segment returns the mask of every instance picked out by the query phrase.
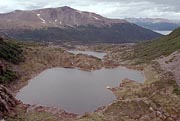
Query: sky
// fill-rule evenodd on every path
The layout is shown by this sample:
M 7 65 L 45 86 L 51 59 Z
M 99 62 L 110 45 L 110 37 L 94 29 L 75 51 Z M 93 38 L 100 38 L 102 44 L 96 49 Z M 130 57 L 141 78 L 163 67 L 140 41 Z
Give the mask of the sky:
M 83 11 L 95 12 L 95 13 L 111 18 L 120 18 L 118 19 L 126 18 L 130 18 L 134 17 L 137 18 L 163 18 L 176 20 L 180 20 L 180 0 L 0 0 L 0 13 L 5 13 L 10 12 L 16 10 L 29 10 L 45 8 L 52 8 L 65 6 L 69 6 L 76 9 Z

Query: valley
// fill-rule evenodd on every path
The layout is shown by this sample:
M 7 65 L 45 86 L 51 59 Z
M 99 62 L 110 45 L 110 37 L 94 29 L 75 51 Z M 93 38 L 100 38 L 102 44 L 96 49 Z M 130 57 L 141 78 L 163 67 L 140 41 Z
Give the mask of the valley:
M 53 108 L 48 107 L 24 105 L 21 103 L 13 109 L 17 111 L 17 115 L 15 116 L 8 117 L 8 120 L 47 120 L 56 121 L 60 120 L 69 121 L 73 120 L 82 121 L 92 120 L 103 121 L 107 121 L 112 120 L 116 121 L 123 120 L 156 120 L 170 120 L 175 121 L 179 120 L 179 108 L 178 103 L 180 99 L 179 94 L 179 88 L 176 84 L 176 80 L 173 75 L 177 75 L 176 73 L 167 69 L 162 67 L 164 70 L 161 69 L 161 65 L 154 61 L 155 59 L 164 55 L 170 55 L 173 52 L 179 50 L 178 41 L 179 34 L 176 29 L 172 34 L 158 40 L 146 43 L 149 48 L 141 45 L 127 44 L 114 45 L 112 44 L 86 45 L 87 46 L 79 45 L 72 47 L 78 50 L 85 50 L 99 52 L 103 52 L 107 53 L 102 60 L 91 55 L 77 54 L 69 53 L 66 49 L 70 48 L 71 44 L 67 44 L 68 46 L 61 47 L 61 46 L 30 42 L 18 42 L 21 47 L 23 51 L 23 61 L 19 63 L 19 65 L 14 64 L 10 64 L 12 69 L 16 69 L 16 72 L 18 72 L 20 78 L 12 84 L 9 85 L 11 89 L 18 93 L 20 89 L 28 84 L 28 80 L 35 77 L 44 70 L 51 68 L 59 67 L 72 68 L 78 68 L 87 71 L 98 70 L 104 67 L 107 68 L 114 68 L 120 66 L 124 66 L 132 69 L 139 70 L 143 70 L 145 77 L 145 83 L 140 83 L 130 79 L 128 77 L 121 80 L 118 80 L 120 84 L 114 87 L 108 87 L 113 93 L 117 98 L 115 101 L 108 105 L 98 109 L 97 111 L 90 113 L 86 113 L 80 116 L 63 111 L 63 109 Z M 163 49 L 166 49 L 166 44 L 163 42 L 167 40 L 171 39 L 170 44 L 176 42 L 177 47 L 174 46 L 171 50 L 167 51 L 163 51 Z M 166 63 L 170 66 L 172 62 L 177 59 L 173 59 L 173 60 Z M 157 48 L 158 45 L 165 48 Z M 161 53 L 156 54 L 158 50 Z M 153 46 L 155 42 L 157 46 Z M 177 66 L 179 61 L 176 61 Z M 145 50 L 147 49 L 152 50 L 154 51 Z M 159 49 L 156 51 L 155 48 Z
M 118 19 L 108 18 L 92 12 L 81 11 L 67 6 L 52 8 L 43 7 L 39 9 L 25 10 L 17 10 L 7 13 L 0 14 L 0 120 L 4 121 L 180 121 L 180 31 L 179 24 L 173 21 L 166 19 L 157 18 L 153 19 L 149 18 L 136 18 Z M 172 32 L 163 35 L 153 30 L 165 30 L 172 30 Z

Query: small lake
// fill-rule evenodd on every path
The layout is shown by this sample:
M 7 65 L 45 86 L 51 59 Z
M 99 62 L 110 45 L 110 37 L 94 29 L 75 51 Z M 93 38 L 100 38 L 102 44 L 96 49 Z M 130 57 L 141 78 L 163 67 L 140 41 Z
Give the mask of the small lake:
M 138 71 L 129 69 L 122 67 L 111 69 L 105 69 L 105 68 L 98 70 L 90 72 L 76 69 L 60 68 L 54 68 L 46 70 L 41 73 L 36 77 L 30 80 L 28 85 L 21 89 L 19 93 L 17 94 L 16 98 L 20 100 L 26 104 L 34 104 L 44 106 L 53 107 L 57 107 L 63 109 L 68 112 L 79 114 L 82 114 L 86 112 L 90 112 L 94 111 L 98 108 L 109 104 L 113 102 L 116 98 L 114 94 L 107 88 L 107 86 L 114 87 L 118 87 L 122 79 L 128 78 L 132 80 L 135 80 L 139 82 L 144 82 L 144 77 L 143 72 Z
M 167 35 L 171 33 L 173 31 L 162 31 L 154 30 L 154 31 L 163 35 Z
M 107 54 L 102 52 L 86 51 L 73 50 L 69 50 L 71 51 L 67 51 L 74 54 L 84 54 L 93 56 L 98 58 L 103 59 L 103 57 Z

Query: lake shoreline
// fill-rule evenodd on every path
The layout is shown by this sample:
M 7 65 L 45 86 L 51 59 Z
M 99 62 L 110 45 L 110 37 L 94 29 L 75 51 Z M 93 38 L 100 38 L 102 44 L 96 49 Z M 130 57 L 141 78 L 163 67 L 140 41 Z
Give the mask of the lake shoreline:
M 61 68 L 57 67 L 57 68 L 48 69 L 42 72 L 36 77 L 32 79 L 29 81 L 29 85 L 22 89 L 21 90 L 16 97 L 21 100 L 25 103 L 31 102 L 30 104 L 38 104 L 39 100 L 41 103 L 41 99 L 46 100 L 50 97 L 46 97 L 38 98 L 42 96 L 40 95 L 45 95 L 50 93 L 50 95 L 55 95 L 50 99 L 56 99 L 56 97 L 60 97 L 64 95 L 64 100 L 66 99 L 65 97 L 74 97 L 75 95 L 75 101 L 76 99 L 80 100 L 78 102 L 82 100 L 85 98 L 89 100 L 84 100 L 84 102 L 89 102 L 87 105 L 91 102 L 88 101 L 93 101 L 93 96 L 91 99 L 91 96 L 86 97 L 87 94 L 92 95 L 97 97 L 95 99 L 103 100 L 99 102 L 96 101 L 91 104 L 95 105 L 103 105 L 103 106 L 114 100 L 115 100 L 115 96 L 108 92 L 106 88 L 117 87 L 121 81 L 122 80 L 126 78 L 133 79 L 141 83 L 144 81 L 144 77 L 143 72 L 130 69 L 128 69 L 124 67 L 119 67 L 111 69 L 103 68 L 99 70 L 90 71 L 86 71 L 80 70 L 76 68 L 72 69 L 68 68 Z M 70 93 L 69 94 L 69 90 L 71 90 L 71 88 L 67 91 L 68 90 L 62 90 L 60 89 L 65 89 L 60 85 L 74 85 L 72 89 L 77 88 L 81 88 L 80 86 L 76 87 L 77 85 L 75 84 L 80 84 L 82 87 L 81 92 L 85 92 L 83 93 L 77 94 L 73 94 L 73 92 L 78 92 L 79 90 L 75 90 Z M 46 87 L 47 88 L 51 88 L 47 85 L 55 85 L 52 87 L 59 85 L 58 88 L 59 88 L 58 92 L 49 90 L 49 91 L 46 92 Z M 73 100 L 74 98 L 69 99 L 72 100 L 70 104 L 74 105 L 78 105 Z M 43 93 L 37 93 L 32 90 L 37 90 L 41 92 L 45 92 L 47 93 Z M 66 80 L 73 80 L 75 79 L 75 81 L 67 81 L 63 82 L 64 78 Z M 37 88 L 42 85 L 44 86 L 41 89 Z M 46 101 L 45 103 L 43 100 L 41 104 L 42 104 L 46 105 Z M 75 109 L 75 113 L 79 113 L 77 109 L 79 108 Z M 64 93 L 59 93 L 62 94 L 58 96 L 59 92 L 59 91 Z M 52 105 L 51 101 L 47 105 Z M 34 103 L 33 103 L 32 100 L 38 102 Z M 84 111 L 81 112 L 88 112 L 88 110 Z M 90 86 L 86 87 L 88 83 Z M 69 76 L 69 74 L 70 73 L 73 75 Z M 85 93 L 88 90 L 88 94 Z M 62 102 L 61 99 L 58 101 Z M 96 85 L 95 87 L 91 85 Z M 77 107 L 81 107 L 81 105 L 80 105 Z M 33 97 L 33 100 L 32 98 L 28 97 Z M 96 108 L 100 107 L 102 106 L 99 106 Z M 93 81 L 90 80 L 93 79 Z M 50 82 L 48 81 L 51 80 Z M 84 91 L 82 90 L 85 89 Z M 97 92 L 102 92 L 100 93 Z M 80 95 L 85 95 L 83 96 Z M 72 112 L 74 111 L 69 111 Z
M 30 75 L 28 80 L 33 78 L 37 76 L 38 74 L 47 69 L 54 68 L 52 65 L 52 67 L 48 66 L 46 68 L 42 68 L 38 70 L 36 70 L 36 73 L 31 74 L 33 75 Z M 22 81 L 18 84 L 20 85 L 18 89 L 16 87 L 16 90 L 12 90 L 16 92 L 17 95 L 17 92 L 29 83 L 28 81 Z M 131 69 L 140 70 L 142 71 L 143 70 L 136 67 L 135 67 L 131 66 L 133 67 L 123 65 L 123 67 L 126 67 Z M 100 68 L 99 69 L 104 68 L 115 68 L 120 66 L 110 66 L 112 65 L 109 66 L 105 65 L 107 66 L 102 65 L 104 66 L 100 66 L 102 67 Z M 88 71 L 94 71 L 98 69 L 94 69 L 93 70 L 91 69 L 87 69 L 89 70 L 81 68 L 78 67 L 78 69 Z M 69 68 L 74 68 L 72 69 L 77 68 L 77 67 L 70 67 L 72 66 L 68 67 Z M 54 66 L 56 67 L 60 67 L 65 68 L 62 66 Z M 44 107 L 45 110 L 47 107 Z M 69 113 L 67 114 L 71 114 L 73 113 Z M 41 108 L 43 109 L 42 106 Z M 101 106 L 100 109 L 102 108 Z M 78 114 L 73 114 L 76 115 Z M 80 116 L 79 114 L 78 116 Z

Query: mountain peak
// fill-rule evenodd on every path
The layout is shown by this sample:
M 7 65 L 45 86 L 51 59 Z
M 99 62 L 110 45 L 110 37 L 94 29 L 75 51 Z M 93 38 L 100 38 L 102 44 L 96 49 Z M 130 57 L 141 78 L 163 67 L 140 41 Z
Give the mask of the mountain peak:
M 2 24 L 3 27 L 7 29 L 10 28 L 10 29 L 18 27 L 19 28 L 29 28 L 36 29 L 46 27 L 59 27 L 61 28 L 67 26 L 85 26 L 92 25 L 97 27 L 98 26 L 107 26 L 118 23 L 120 24 L 124 23 L 128 23 L 127 21 L 119 19 L 109 19 L 97 14 L 89 12 L 80 11 L 72 8 L 68 6 L 62 6 L 64 7 L 54 8 L 48 8 L 35 10 L 23 11 L 16 11 L 6 14 L 1 14 L 0 17 L 0 25 Z
M 75 9 L 68 6 L 62 6 L 64 7 L 54 8 L 56 9 L 60 9 L 62 11 L 72 12 L 79 11 Z
M 69 9 L 74 10 L 74 9 L 68 6 L 64 6 L 62 7 L 58 7 L 64 9 Z

